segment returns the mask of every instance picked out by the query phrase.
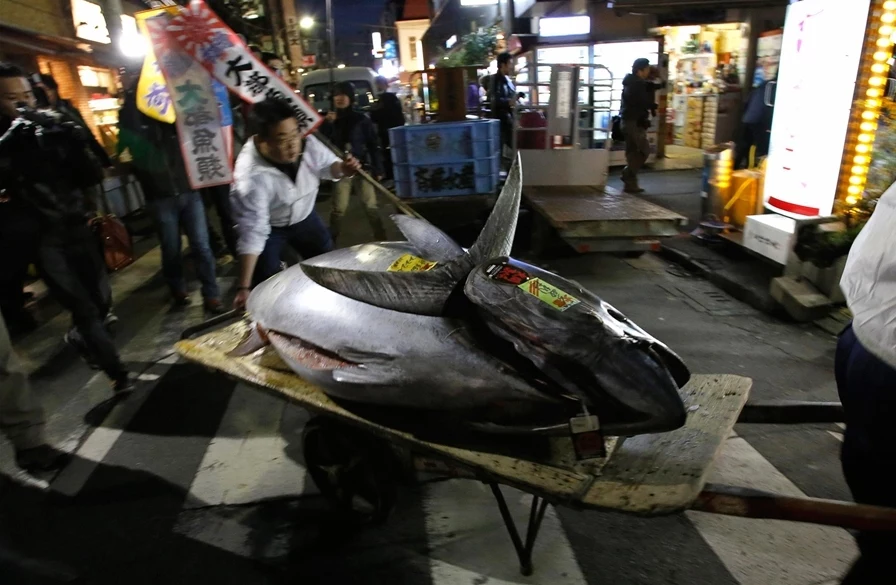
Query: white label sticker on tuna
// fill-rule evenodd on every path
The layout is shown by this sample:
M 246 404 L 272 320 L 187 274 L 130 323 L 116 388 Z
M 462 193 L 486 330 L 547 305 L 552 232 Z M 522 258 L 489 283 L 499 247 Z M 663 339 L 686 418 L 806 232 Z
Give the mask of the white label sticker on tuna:
M 409 254 L 404 254 L 396 260 L 388 267 L 387 271 L 394 272 L 404 272 L 429 271 L 437 265 L 437 262 L 431 261 Z
M 518 288 L 539 299 L 557 310 L 564 311 L 573 306 L 580 303 L 578 299 L 551 285 L 538 278 L 534 278 L 524 283 L 519 285 Z

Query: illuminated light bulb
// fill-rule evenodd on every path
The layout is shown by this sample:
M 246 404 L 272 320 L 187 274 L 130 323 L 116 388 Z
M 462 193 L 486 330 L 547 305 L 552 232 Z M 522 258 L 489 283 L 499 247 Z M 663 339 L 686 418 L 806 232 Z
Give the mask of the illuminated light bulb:
M 859 185 L 861 185 L 862 181 L 861 177 L 852 176 L 849 180 L 850 184 L 858 186 Z
M 892 11 L 896 10 L 896 0 L 887 0 L 883 5 L 883 9 L 887 11 Z
M 869 161 L 868 157 L 863 155 L 857 155 L 856 157 L 855 155 L 853 162 L 857 165 L 866 165 Z
M 888 25 L 883 25 L 878 29 L 878 33 L 882 36 L 885 37 L 889 37 L 892 33 L 894 29 L 892 26 Z
M 882 96 L 882 90 L 877 88 L 869 88 L 866 92 L 866 96 L 869 97 L 873 98 L 877 98 Z
M 867 172 L 867 168 L 866 167 L 857 165 L 852 167 L 851 171 L 853 175 L 862 175 L 866 173 Z
M 862 190 L 860 186 L 858 186 L 850 185 L 847 190 L 851 195 L 858 195 L 860 194 Z
M 884 62 L 888 60 L 890 56 L 886 53 L 888 52 L 880 51 L 879 51 L 874 53 L 873 57 L 874 61 L 880 62 Z
M 866 120 L 875 120 L 877 117 L 877 113 L 869 110 L 867 110 L 862 113 L 862 118 Z
M 878 76 L 874 76 L 869 79 L 869 84 L 876 87 L 884 84 L 884 81 L 882 77 Z
M 867 143 L 871 142 L 872 138 L 869 134 L 860 134 L 858 137 L 858 141 L 863 143 Z
M 896 21 L 896 16 L 891 12 L 885 12 L 880 19 L 882 23 L 890 24 Z M 885 10 L 893 10 L 891 9 L 887 9 L 885 5 Z
M 883 48 L 888 48 L 891 44 L 891 40 L 887 37 L 883 37 L 885 38 L 879 38 L 876 43 L 877 46 Z
M 849 195 L 845 200 L 845 202 L 849 205 L 854 205 L 858 202 L 857 198 L 852 195 Z
M 870 110 L 874 110 L 880 107 L 881 103 L 879 100 L 872 99 L 868 99 L 865 103 L 866 108 Z M 874 91 L 878 91 L 880 90 L 876 90 Z
M 855 148 L 856 152 L 861 153 L 866 153 L 870 152 L 870 148 L 868 145 L 862 144 L 858 144 Z
M 871 67 L 871 71 L 876 74 L 882 74 L 886 72 L 887 66 L 882 63 L 876 63 Z
M 877 129 L 876 128 L 876 124 L 872 122 L 863 122 L 860 126 L 860 130 L 864 132 L 872 132 Z

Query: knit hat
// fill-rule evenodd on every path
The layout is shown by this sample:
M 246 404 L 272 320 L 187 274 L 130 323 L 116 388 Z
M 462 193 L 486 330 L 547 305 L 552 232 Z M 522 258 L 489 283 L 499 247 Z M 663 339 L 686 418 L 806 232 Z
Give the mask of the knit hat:
M 334 96 L 340 95 L 344 95 L 348 97 L 350 101 L 350 103 L 354 103 L 355 99 L 355 87 L 351 82 L 347 81 L 343 81 L 335 84 L 334 91 Z

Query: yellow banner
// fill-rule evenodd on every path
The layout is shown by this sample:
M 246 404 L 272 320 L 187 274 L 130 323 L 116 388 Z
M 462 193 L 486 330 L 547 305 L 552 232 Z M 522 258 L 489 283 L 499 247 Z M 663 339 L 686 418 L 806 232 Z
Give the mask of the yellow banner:
M 146 43 L 146 53 L 137 87 L 137 105 L 139 110 L 146 115 L 156 120 L 167 123 L 175 123 L 176 117 L 171 96 L 153 50 L 146 24 L 146 19 L 167 12 L 173 16 L 179 12 L 179 5 L 162 8 L 137 12 L 135 16 L 138 28 Z

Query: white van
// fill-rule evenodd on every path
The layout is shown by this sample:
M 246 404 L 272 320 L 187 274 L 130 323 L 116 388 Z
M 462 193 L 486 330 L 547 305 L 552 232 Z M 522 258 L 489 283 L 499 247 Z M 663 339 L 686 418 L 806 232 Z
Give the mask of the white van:
M 333 81 L 336 83 L 348 81 L 354 85 L 356 95 L 355 106 L 362 109 L 368 108 L 375 100 L 376 95 L 375 86 L 376 72 L 369 68 L 363 67 L 345 67 L 333 69 Z M 330 79 L 330 69 L 322 69 L 302 74 L 299 88 L 304 98 L 318 111 L 327 111 L 331 108 L 329 91 Z

